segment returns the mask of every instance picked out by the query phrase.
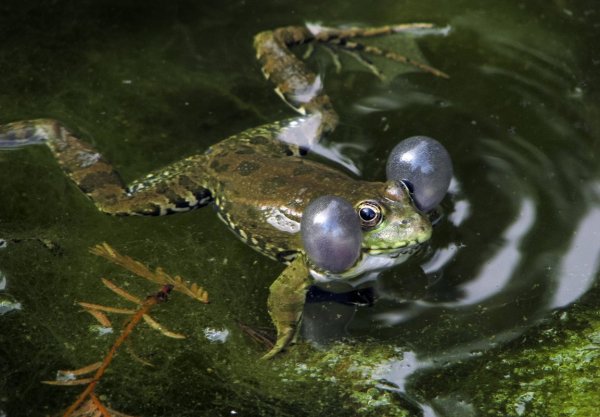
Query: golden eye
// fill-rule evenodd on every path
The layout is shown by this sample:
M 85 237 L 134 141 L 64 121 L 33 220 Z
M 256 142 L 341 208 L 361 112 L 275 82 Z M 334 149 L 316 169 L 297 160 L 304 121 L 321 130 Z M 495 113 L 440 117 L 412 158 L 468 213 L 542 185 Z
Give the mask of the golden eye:
M 376 226 L 380 224 L 383 218 L 382 213 L 381 207 L 377 203 L 370 201 L 366 201 L 361 203 L 357 206 L 357 212 L 361 221 L 362 227 L 367 228 L 371 228 Z

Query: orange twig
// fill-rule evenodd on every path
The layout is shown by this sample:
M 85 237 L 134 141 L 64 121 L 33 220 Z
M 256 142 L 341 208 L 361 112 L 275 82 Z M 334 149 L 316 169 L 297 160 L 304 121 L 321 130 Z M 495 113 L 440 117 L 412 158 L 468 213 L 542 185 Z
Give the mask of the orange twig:
M 154 272 L 140 262 L 130 257 L 120 254 L 107 243 L 102 243 L 91 248 L 90 252 L 126 269 L 133 273 L 150 281 L 161 285 L 168 284 L 174 286 L 174 290 L 187 295 L 203 303 L 208 303 L 208 293 L 201 287 L 194 283 L 190 284 L 184 281 L 181 277 L 177 275 L 173 277 L 168 274 L 159 266 Z
M 165 285 L 159 292 L 147 298 L 127 323 L 120 335 L 107 354 L 94 375 L 93 380 L 65 412 L 62 417 L 68 417 L 72 415 L 89 396 L 96 406 L 99 402 L 93 393 L 97 384 L 112 361 L 119 347 L 124 343 L 135 327 L 151 309 L 158 303 L 166 300 L 169 293 L 173 287 L 170 285 Z M 108 411 L 103 407 L 99 409 L 103 416 L 109 416 Z
M 93 316 L 103 327 L 108 328 L 112 327 L 112 323 L 111 322 L 105 314 L 97 310 L 88 308 L 84 308 L 85 311 Z
M 85 385 L 88 384 L 94 381 L 94 378 L 89 377 L 91 378 L 79 379 L 73 379 L 61 381 L 57 380 L 53 380 L 43 381 L 41 382 L 48 385 L 63 386 Z
M 92 364 L 78 369 L 72 370 L 60 370 L 59 373 L 65 375 L 69 375 L 78 376 L 88 374 L 98 369 L 102 364 L 102 362 L 97 362 Z
M 131 314 L 135 313 L 135 310 L 129 309 L 111 307 L 102 305 L 84 302 L 77 302 L 80 306 L 86 309 L 102 311 L 119 314 Z
M 126 291 L 121 288 L 115 284 L 111 281 L 105 278 L 101 278 L 102 281 L 105 286 L 123 298 L 124 298 L 137 304 L 142 304 L 142 300 Z
M 103 417 L 112 417 L 110 413 L 99 400 L 96 395 L 92 392 L 90 395 L 90 397 L 93 403 L 97 410 L 99 410 L 102 416 Z

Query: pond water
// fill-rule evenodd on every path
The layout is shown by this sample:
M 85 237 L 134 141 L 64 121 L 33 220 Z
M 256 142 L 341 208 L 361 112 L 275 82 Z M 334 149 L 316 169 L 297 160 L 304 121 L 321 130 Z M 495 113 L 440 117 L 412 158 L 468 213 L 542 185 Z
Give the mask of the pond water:
M 452 416 L 409 388 L 422 372 L 468 359 L 509 342 L 555 310 L 568 307 L 597 285 L 600 259 L 600 110 L 598 99 L 600 54 L 590 46 L 600 38 L 600 9 L 595 1 L 398 1 L 306 2 L 292 6 L 281 1 L 156 2 L 152 5 L 107 1 L 56 1 L 43 7 L 31 1 L 5 2 L 0 6 L 0 123 L 46 116 L 60 120 L 81 134 L 114 163 L 126 181 L 204 149 L 223 138 L 248 128 L 294 115 L 263 78 L 251 47 L 253 34 L 284 25 L 318 22 L 328 26 L 351 25 L 375 26 L 401 22 L 433 22 L 436 29 L 412 39 L 403 47 L 450 75 L 449 80 L 403 70 L 384 83 L 364 68 L 348 64 L 340 74 L 324 54 L 310 62 L 324 77 L 326 89 L 340 113 L 341 125 L 324 145 L 341 153 L 363 179 L 383 180 L 387 154 L 400 139 L 419 134 L 438 138 L 452 155 L 455 175 L 429 248 L 401 266 L 385 272 L 377 283 L 378 301 L 371 307 L 357 308 L 319 301 L 307 305 L 304 338 L 323 345 L 341 339 L 396 346 L 405 352 L 382 378 L 416 415 Z M 334 403 L 345 397 L 302 380 L 281 382 L 282 369 L 298 365 L 281 358 L 274 365 L 255 363 L 263 349 L 241 332 L 237 322 L 256 328 L 271 326 L 266 309 L 267 288 L 283 268 L 240 243 L 208 208 L 165 218 L 114 218 L 100 214 L 63 174 L 43 146 L 0 152 L 0 271 L 0 417 L 52 415 L 68 405 L 79 391 L 43 385 L 39 381 L 54 379 L 57 369 L 74 369 L 99 360 L 115 338 L 97 332 L 75 301 L 128 307 L 101 284 L 100 277 L 113 277 L 135 294 L 145 295 L 154 288 L 89 253 L 88 248 L 105 240 L 122 253 L 199 283 L 208 290 L 212 301 L 208 306 L 176 297 L 156 314 L 160 322 L 188 336 L 184 341 L 167 339 L 143 328 L 117 358 L 98 390 L 111 408 L 142 416 L 241 415 L 354 415 Z M 154 365 L 148 368 L 134 358 L 140 356 Z

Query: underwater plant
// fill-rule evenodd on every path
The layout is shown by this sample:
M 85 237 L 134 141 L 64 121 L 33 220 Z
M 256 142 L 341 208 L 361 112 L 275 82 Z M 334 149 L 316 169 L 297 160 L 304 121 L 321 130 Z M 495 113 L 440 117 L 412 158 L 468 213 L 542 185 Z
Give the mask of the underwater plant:
M 112 327 L 111 322 L 105 313 L 127 314 L 131 316 L 124 325 L 118 337 L 102 360 L 75 370 L 62 370 L 58 372 L 59 379 L 50 381 L 41 381 L 45 384 L 63 386 L 86 385 L 86 387 L 62 415 L 62 417 L 132 417 L 111 409 L 103 405 L 94 391 L 116 355 L 117 351 L 130 336 L 137 325 L 143 321 L 166 336 L 174 338 L 184 338 L 185 336 L 166 329 L 150 316 L 150 312 L 156 305 L 166 302 L 171 291 L 178 291 L 204 303 L 208 303 L 208 293 L 196 284 L 188 284 L 179 276 L 172 277 L 160 268 L 153 271 L 138 261 L 120 254 L 107 244 L 104 243 L 91 248 L 91 252 L 108 260 L 151 282 L 161 285 L 160 289 L 143 300 L 124 290 L 106 278 L 102 278 L 102 283 L 108 288 L 119 296 L 137 304 L 138 309 L 125 309 L 83 302 L 77 302 L 103 326 Z M 92 377 L 84 377 L 92 373 Z

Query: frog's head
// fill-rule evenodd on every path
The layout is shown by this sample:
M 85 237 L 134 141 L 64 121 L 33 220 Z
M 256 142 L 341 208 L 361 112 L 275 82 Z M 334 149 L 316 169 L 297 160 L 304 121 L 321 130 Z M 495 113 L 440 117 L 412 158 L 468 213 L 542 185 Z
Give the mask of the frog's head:
M 359 201 L 350 201 L 338 196 L 322 196 L 312 201 L 302 215 L 301 232 L 305 252 L 315 266 L 335 274 L 350 275 L 360 272 L 360 260 L 365 258 L 364 254 L 382 257 L 398 258 L 400 254 L 410 254 L 420 245 L 431 238 L 432 227 L 426 213 L 438 205 L 446 193 L 452 176 L 452 165 L 448 153 L 440 143 L 430 138 L 420 136 L 407 139 L 399 143 L 390 154 L 386 170 L 388 179 L 386 183 L 366 184 L 364 188 L 357 183 L 357 188 L 351 192 L 347 189 L 345 195 L 351 195 Z
M 393 265 L 400 254 L 409 254 L 431 237 L 432 227 L 427 215 L 416 208 L 406 185 L 400 181 L 391 180 L 386 183 L 356 183 L 358 189 L 351 193 L 353 200 L 331 195 L 322 196 L 312 201 L 307 207 L 302 215 L 301 232 L 304 249 L 313 265 L 319 269 L 341 276 L 354 276 L 362 271 L 361 260 L 374 256 L 395 259 L 384 264 Z
M 355 203 L 355 210 L 359 218 L 362 232 L 362 242 L 361 247 L 362 251 L 373 255 L 389 253 L 393 254 L 411 251 L 415 247 L 429 240 L 432 232 L 432 226 L 427 216 L 416 208 L 411 197 L 410 192 L 406 185 L 400 181 L 390 180 L 384 184 L 381 190 L 375 198 L 360 201 Z

